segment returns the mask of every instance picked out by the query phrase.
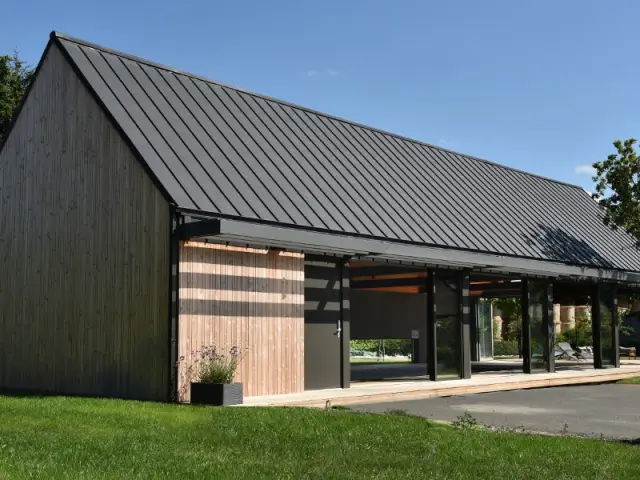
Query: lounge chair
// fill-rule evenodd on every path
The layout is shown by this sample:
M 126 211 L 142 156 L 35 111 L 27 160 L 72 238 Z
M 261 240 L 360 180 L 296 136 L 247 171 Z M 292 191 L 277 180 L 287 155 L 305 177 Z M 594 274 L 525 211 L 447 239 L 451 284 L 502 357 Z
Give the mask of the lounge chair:
M 559 342 L 554 348 L 554 357 L 557 358 L 565 356 L 572 360 L 579 360 L 578 354 L 573 349 L 569 343 L 565 342 Z
M 621 347 L 623 346 L 619 347 L 620 355 L 622 356 L 626 356 L 630 359 L 632 358 L 636 359 L 636 348 L 634 347 Z
M 583 346 L 581 347 L 577 347 L 577 356 L 581 359 L 589 360 L 593 360 L 594 359 L 593 348 L 590 346 Z

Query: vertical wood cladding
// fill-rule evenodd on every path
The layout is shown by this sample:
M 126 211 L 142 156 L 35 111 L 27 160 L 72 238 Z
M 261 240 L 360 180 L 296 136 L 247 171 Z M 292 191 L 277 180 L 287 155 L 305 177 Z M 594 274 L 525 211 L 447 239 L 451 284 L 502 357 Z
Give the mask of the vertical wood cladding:
M 167 398 L 169 361 L 168 330 L 169 206 L 121 137 L 55 45 L 51 45 L 24 106 L 0 156 L 0 388 L 160 400 Z
M 179 325 L 179 356 L 182 360 L 179 371 L 179 389 L 181 399 L 187 401 L 189 397 L 188 382 L 185 373 L 194 353 L 204 346 L 213 345 L 225 351 L 234 346 L 244 348 L 245 355 L 235 380 L 244 383 L 244 395 L 251 396 L 300 392 L 304 389 L 304 255 L 294 253 L 253 249 L 185 241 L 180 250 Z

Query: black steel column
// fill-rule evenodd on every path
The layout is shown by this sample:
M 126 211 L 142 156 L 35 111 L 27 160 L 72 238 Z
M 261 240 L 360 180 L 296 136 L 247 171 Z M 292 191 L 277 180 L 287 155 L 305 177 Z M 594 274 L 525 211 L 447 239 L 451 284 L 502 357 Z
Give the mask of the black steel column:
M 176 214 L 173 208 L 171 208 L 170 217 L 171 225 L 169 239 L 169 256 L 170 260 L 169 283 L 169 367 L 168 398 L 171 402 L 181 401 L 178 382 L 179 376 L 179 353 L 178 349 L 179 325 L 179 263 L 180 241 L 176 233 L 177 228 L 184 222 L 184 218 Z
M 437 381 L 437 360 L 436 337 L 436 313 L 435 290 L 435 272 L 432 270 L 428 270 L 426 280 L 426 301 L 427 305 L 426 312 L 426 323 L 427 359 L 427 373 L 431 381 Z
M 599 369 L 603 368 L 601 325 L 601 311 L 600 304 L 602 292 L 601 291 L 601 284 L 597 283 L 593 288 L 592 303 L 592 329 L 593 339 L 594 361 L 594 368 Z
M 612 308 L 612 331 L 613 365 L 616 369 L 620 367 L 620 348 L 619 329 L 618 306 L 618 298 L 617 285 L 612 287 L 613 290 L 612 295 L 613 295 Z
M 459 291 L 458 295 L 460 307 L 459 316 L 460 314 L 460 325 L 461 327 L 460 334 L 461 346 L 460 344 L 461 378 L 471 378 L 471 316 L 469 291 L 470 279 L 470 274 L 468 270 L 463 270 L 460 275 L 459 285 Z
M 341 271 L 340 306 L 341 304 L 341 343 L 340 347 L 341 353 L 341 388 L 350 388 L 350 382 L 351 367 L 350 362 L 350 274 L 348 264 L 349 258 L 345 257 L 340 265 Z
M 545 333 L 544 354 L 547 360 L 547 370 L 552 373 L 555 372 L 555 367 L 554 344 L 555 334 L 553 318 L 553 301 L 554 297 L 553 292 L 553 284 L 549 283 L 546 288 L 546 292 L 544 310 L 544 329 Z
M 529 311 L 529 280 L 523 279 L 522 282 L 521 302 L 522 318 L 522 345 L 523 367 L 524 373 L 532 373 L 531 342 L 531 331 Z
M 471 361 L 480 361 L 479 346 L 478 317 L 478 303 L 477 298 L 469 297 L 470 311 L 470 322 L 471 328 L 470 332 L 471 342 Z

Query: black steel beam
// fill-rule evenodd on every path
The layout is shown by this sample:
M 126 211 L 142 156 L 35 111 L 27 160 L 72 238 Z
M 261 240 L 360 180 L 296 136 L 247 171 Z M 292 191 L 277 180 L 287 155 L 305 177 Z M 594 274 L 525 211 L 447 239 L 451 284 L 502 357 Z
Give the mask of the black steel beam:
M 614 281 L 640 283 L 640 273 L 605 269 L 594 266 L 576 266 L 545 260 L 541 260 L 425 245 L 396 242 L 391 240 L 304 229 L 277 224 L 255 223 L 237 220 L 215 219 L 189 223 L 181 231 L 184 239 L 210 235 L 220 241 L 232 241 L 236 239 L 249 242 L 257 246 L 266 246 L 275 245 L 302 251 L 342 252 L 342 255 L 350 255 L 363 257 L 374 256 L 379 259 L 403 260 L 418 262 L 431 265 L 439 265 L 480 270 L 489 273 L 502 273 L 509 272 L 520 275 L 534 275 L 552 277 L 599 278 Z
M 413 286 L 418 287 L 424 285 L 424 277 L 416 277 L 412 278 L 387 279 L 365 280 L 351 280 L 351 285 L 353 289 L 368 289 L 375 288 L 398 287 L 404 287 Z
M 209 220 L 203 220 L 181 224 L 176 231 L 176 235 L 182 240 L 188 240 L 194 238 L 201 238 L 209 236 L 215 236 L 221 234 L 221 220 L 217 219 L 213 219 Z
M 481 290 L 489 292 L 498 291 L 513 291 L 520 292 L 521 288 L 520 282 L 510 282 L 506 283 L 500 283 L 474 284 L 470 284 L 470 290 Z
M 378 265 L 374 266 L 366 267 L 359 266 L 350 268 L 350 274 L 351 278 L 393 275 L 404 274 L 413 274 L 423 272 L 426 270 L 415 267 L 387 266 L 383 266 Z

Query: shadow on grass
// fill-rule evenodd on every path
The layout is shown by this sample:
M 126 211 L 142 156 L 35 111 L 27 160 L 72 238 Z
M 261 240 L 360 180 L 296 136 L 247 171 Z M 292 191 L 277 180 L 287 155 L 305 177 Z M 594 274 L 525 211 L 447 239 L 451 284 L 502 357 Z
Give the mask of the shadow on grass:
M 119 400 L 138 403 L 167 404 L 180 405 L 179 403 L 167 401 L 147 399 L 126 398 L 114 395 L 96 395 L 69 393 L 27 390 L 5 389 L 0 389 L 0 396 L 6 397 L 32 399 L 61 398 L 75 398 L 82 399 L 105 400 Z
M 640 446 L 640 438 L 634 438 L 636 439 L 632 439 L 620 440 L 620 443 L 630 445 Z

